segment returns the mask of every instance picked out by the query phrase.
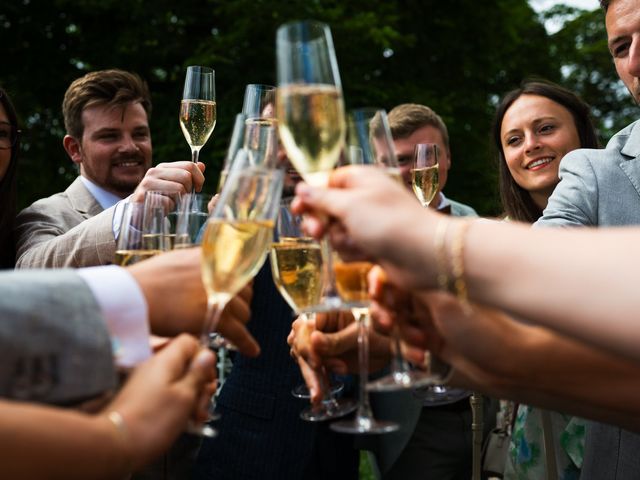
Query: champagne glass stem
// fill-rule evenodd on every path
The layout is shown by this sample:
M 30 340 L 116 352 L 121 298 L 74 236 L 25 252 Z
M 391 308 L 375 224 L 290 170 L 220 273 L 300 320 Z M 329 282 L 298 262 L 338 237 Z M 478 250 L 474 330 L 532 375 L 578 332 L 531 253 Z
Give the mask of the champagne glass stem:
M 201 337 L 201 343 L 208 349 L 211 343 L 210 338 L 210 334 L 216 330 L 225 307 L 230 297 L 221 295 L 219 296 L 209 296 L 207 302 L 207 311 L 205 315 L 205 323 Z M 211 397 L 209 408 L 209 414 L 210 420 L 214 420 L 220 417 L 215 413 L 216 405 L 216 396 L 218 392 Z M 224 360 L 218 361 L 217 365 L 218 369 L 218 377 L 219 381 L 217 383 L 219 389 L 224 379 Z
M 318 376 L 321 390 L 323 396 L 322 403 L 329 411 L 334 410 L 338 407 L 338 405 L 331 391 L 328 375 L 323 366 L 318 369 Z M 315 330 L 316 316 L 316 312 L 311 312 L 307 313 L 302 313 L 301 316 L 303 320 L 311 330 Z
M 192 148 L 192 162 L 197 165 L 199 157 L 199 148 Z M 195 185 L 192 185 L 192 189 L 191 193 L 194 194 L 195 192 Z
M 402 355 L 400 338 L 398 328 L 399 327 L 395 326 L 392 333 L 392 336 L 394 344 L 394 353 L 392 359 L 392 374 L 402 374 L 408 371 L 408 366 L 403 356 Z
M 210 334 L 216 331 L 223 311 L 230 298 L 230 296 L 226 294 L 219 294 L 217 295 L 209 295 L 207 301 L 207 311 L 205 315 L 205 321 L 201 336 L 201 342 L 204 346 L 209 347 L 209 338 Z
M 334 261 L 333 254 L 333 250 L 329 242 L 327 234 L 325 235 L 320 242 L 321 246 L 323 259 L 324 278 L 326 278 L 326 283 L 325 290 L 321 296 L 334 300 L 339 299 L 336 283 L 335 273 L 333 265 Z M 338 307 L 340 302 L 338 300 L 335 305 L 327 305 L 330 306 Z
M 370 406 L 368 393 L 366 387 L 368 378 L 369 340 L 370 312 L 368 308 L 354 308 L 352 311 L 358 323 L 358 345 L 359 367 L 359 402 L 356 417 L 356 422 L 361 425 L 367 425 L 372 423 L 373 417 L 372 411 Z

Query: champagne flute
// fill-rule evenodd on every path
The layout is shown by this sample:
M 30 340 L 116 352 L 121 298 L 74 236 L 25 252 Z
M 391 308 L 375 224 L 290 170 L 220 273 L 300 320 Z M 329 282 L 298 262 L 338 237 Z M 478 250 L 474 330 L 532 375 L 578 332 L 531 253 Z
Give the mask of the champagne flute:
M 288 22 L 277 30 L 276 47 L 278 87 L 276 97 L 276 111 L 279 135 L 290 162 L 308 184 L 326 187 L 330 171 L 335 167 L 344 146 L 346 129 L 344 118 L 344 108 L 341 83 L 330 30 L 326 24 L 314 21 Z M 337 294 L 333 277 L 332 258 L 328 242 L 324 241 L 323 245 L 329 276 L 323 300 L 318 309 L 329 310 L 340 306 L 341 301 Z
M 245 89 L 242 112 L 248 121 L 259 119 L 270 121 L 275 121 L 276 86 L 261 84 L 248 84 Z
M 193 162 L 198 163 L 199 152 L 209 138 L 214 129 L 216 122 L 216 115 L 215 74 L 212 68 L 200 66 L 189 66 L 187 69 L 180 111 L 180 125 L 184 135 L 191 149 Z
M 207 295 L 207 310 L 200 343 L 209 348 L 211 333 L 216 331 L 222 312 L 227 304 L 261 268 L 270 247 L 282 189 L 283 175 L 281 171 L 259 167 L 250 167 L 242 170 L 232 170 L 218 201 L 207 222 L 202 242 L 202 277 Z
M 315 312 L 306 310 L 320 302 L 323 288 L 323 258 L 321 246 L 316 240 L 303 234 L 301 227 L 302 217 L 291 213 L 290 208 L 291 199 L 282 201 L 276 227 L 276 232 L 271 250 L 271 264 L 274 283 L 286 301 L 312 331 L 315 327 Z M 355 401 L 334 398 L 332 389 L 327 379 L 326 373 L 323 368 L 319 375 L 324 397 L 320 405 L 308 407 L 299 414 L 304 421 L 321 421 L 346 415 L 356 409 Z M 294 396 L 302 398 L 306 396 L 300 391 L 307 390 L 305 384 L 293 390 Z
M 278 82 L 276 111 L 280 136 L 284 147 L 291 162 L 306 182 L 315 186 L 326 186 L 329 173 L 337 162 L 343 147 L 345 139 L 344 107 L 341 84 L 331 35 L 328 25 L 313 21 L 287 23 L 278 29 L 276 44 Z
M 385 173 L 402 184 L 402 179 L 388 121 L 387 114 L 384 109 L 368 108 L 350 109 L 347 119 L 347 127 L 348 135 L 347 139 L 348 155 L 347 162 L 353 164 L 371 165 L 384 169 Z
M 386 112 L 382 109 L 368 108 L 350 110 L 347 117 L 348 137 L 347 143 L 350 163 L 355 164 L 371 165 L 384 169 L 389 176 L 400 183 L 403 183 L 399 168 Z M 396 328 L 392 334 L 394 344 L 391 368 L 391 372 L 387 375 L 367 384 L 367 388 L 371 391 L 389 391 L 417 387 L 431 384 L 440 379 L 420 370 L 410 370 L 401 353 L 399 333 Z M 338 287 L 340 292 L 340 282 L 338 278 Z
M 331 424 L 330 428 L 335 431 L 343 433 L 360 434 L 381 434 L 396 431 L 399 427 L 398 423 L 374 419 L 369 400 L 367 388 L 369 353 L 369 334 L 371 319 L 367 276 L 374 264 L 365 261 L 343 262 L 337 259 L 334 264 L 337 287 L 341 297 L 347 301 L 358 325 L 359 392 L 359 400 L 355 418 L 351 420 L 343 420 Z
M 254 158 L 252 164 L 257 165 L 263 163 L 268 158 L 268 167 L 276 165 L 271 163 L 270 156 L 263 153 L 272 150 L 271 143 L 277 147 L 277 136 L 272 136 L 269 130 L 275 128 L 275 95 L 276 87 L 268 85 L 256 84 L 248 84 L 245 89 L 242 112 L 236 115 L 230 143 L 222 170 L 219 179 L 218 192 L 220 192 L 228 175 L 229 168 L 241 147 L 249 148 Z M 276 161 L 275 155 L 272 162 Z
M 438 191 L 439 187 L 439 167 L 438 162 L 439 150 L 437 144 L 416 144 L 414 151 L 413 167 L 411 171 L 412 177 L 412 187 L 416 196 L 424 207 L 428 207 Z M 424 384 L 418 386 L 426 388 L 420 388 L 416 390 L 415 395 L 423 400 L 434 401 L 443 400 L 447 400 L 452 393 L 454 394 L 460 390 L 453 391 L 445 386 L 439 384 L 433 385 Z
M 253 164 L 263 164 L 266 160 L 275 162 L 266 166 L 276 168 L 276 156 L 278 145 L 278 140 L 276 132 L 275 104 L 276 98 L 276 87 L 270 85 L 256 84 L 248 84 L 245 89 L 242 113 L 245 115 L 245 135 L 243 145 L 251 154 Z
M 438 160 L 439 152 L 437 144 L 416 144 L 414 151 L 413 167 L 411 170 L 413 191 L 418 199 L 424 207 L 428 207 L 438 191 L 439 187 L 439 169 Z
M 156 231 L 149 228 L 153 225 L 157 227 L 160 224 L 147 220 L 148 224 L 145 227 L 145 207 L 143 203 L 128 202 L 124 204 L 119 234 L 116 243 L 116 247 L 114 263 L 121 266 L 131 265 L 157 255 L 163 252 L 162 243 L 162 230 Z M 160 215 L 156 212 L 153 212 L 154 215 Z
M 175 213 L 175 242 L 173 246 L 174 249 L 180 249 L 193 247 L 201 244 L 203 232 L 203 227 L 206 223 L 208 219 L 208 203 L 211 196 L 201 193 L 188 193 L 180 196 Z

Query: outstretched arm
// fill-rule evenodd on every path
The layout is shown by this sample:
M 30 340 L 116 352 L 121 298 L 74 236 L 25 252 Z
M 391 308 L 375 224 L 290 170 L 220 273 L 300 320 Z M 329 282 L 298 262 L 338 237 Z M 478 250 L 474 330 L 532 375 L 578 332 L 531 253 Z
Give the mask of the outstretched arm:
M 572 230 L 532 230 L 528 227 L 487 222 L 473 222 L 463 238 L 464 277 L 472 300 L 499 308 L 604 349 L 640 360 L 640 328 L 637 323 L 637 313 L 640 309 L 640 297 L 635 290 L 640 276 L 640 256 L 630 254 L 640 239 L 638 229 Z M 358 251 L 382 266 L 393 283 L 411 290 L 435 288 L 438 270 L 435 231 L 444 231 L 443 247 L 450 257 L 452 244 L 463 220 L 452 219 L 420 208 L 410 195 L 380 172 L 364 167 L 348 167 L 337 171 L 331 176 L 329 189 L 313 189 L 305 184 L 297 187 L 296 213 L 308 212 L 307 228 L 314 235 L 319 236 L 328 231 L 335 246 L 346 254 Z M 447 272 L 451 277 L 451 266 L 447 265 Z M 396 248 L 400 241 L 402 249 Z

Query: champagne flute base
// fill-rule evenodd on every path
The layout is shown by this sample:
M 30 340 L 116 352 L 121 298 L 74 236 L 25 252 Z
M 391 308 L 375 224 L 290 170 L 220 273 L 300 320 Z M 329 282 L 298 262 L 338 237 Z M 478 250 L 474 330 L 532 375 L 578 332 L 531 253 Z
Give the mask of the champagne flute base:
M 292 389 L 291 393 L 295 398 L 306 399 L 310 399 L 310 393 L 308 387 L 304 384 L 300 384 Z M 344 388 L 344 384 L 341 382 L 332 382 L 330 385 L 330 395 L 334 396 L 341 392 Z
M 330 425 L 331 430 L 341 433 L 356 434 L 379 434 L 390 433 L 398 430 L 399 426 L 397 423 L 393 422 L 377 420 L 370 418 L 360 418 L 356 417 L 355 419 L 335 422 Z
M 198 425 L 194 424 L 193 422 L 189 422 L 186 429 L 186 433 L 196 436 L 204 437 L 209 438 L 215 438 L 219 432 L 216 429 L 206 424 Z
M 304 409 L 300 414 L 300 419 L 311 422 L 317 422 L 329 420 L 342 417 L 355 411 L 357 407 L 357 401 L 350 399 L 334 399 L 330 401 L 324 402 L 317 406 L 311 406 Z
M 464 391 L 462 389 L 446 387 L 444 385 L 434 385 L 416 389 L 413 393 L 413 396 L 423 401 L 429 401 L 433 402 L 453 400 L 459 398 Z
M 395 372 L 367 384 L 367 390 L 380 392 L 393 391 L 415 388 L 425 387 L 435 385 L 442 380 L 441 376 L 429 374 L 425 372 L 415 371 Z

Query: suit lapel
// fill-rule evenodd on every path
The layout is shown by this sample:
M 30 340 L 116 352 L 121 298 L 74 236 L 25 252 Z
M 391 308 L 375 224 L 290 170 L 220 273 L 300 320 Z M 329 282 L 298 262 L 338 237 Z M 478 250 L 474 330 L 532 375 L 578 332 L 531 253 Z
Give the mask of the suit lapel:
M 620 167 L 625 174 L 629 179 L 640 197 L 640 122 L 636 122 L 631 131 L 627 140 L 620 151 L 624 156 L 629 157 L 629 159 L 625 159 L 620 163 Z
M 90 192 L 86 188 L 82 182 L 82 181 L 79 175 L 74 182 L 67 188 L 65 192 L 73 209 L 75 210 L 86 218 L 90 218 L 102 212 L 103 209 Z
M 634 158 L 638 158 L 640 155 L 640 121 L 636 121 L 634 126 L 633 126 L 628 138 L 624 145 L 621 149 L 621 153 L 629 157 Z

